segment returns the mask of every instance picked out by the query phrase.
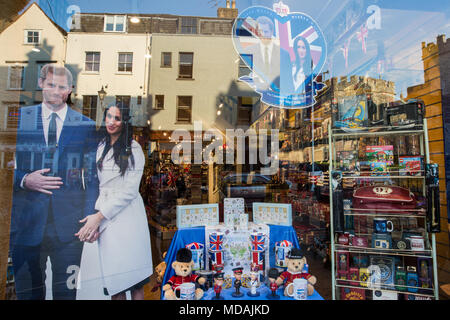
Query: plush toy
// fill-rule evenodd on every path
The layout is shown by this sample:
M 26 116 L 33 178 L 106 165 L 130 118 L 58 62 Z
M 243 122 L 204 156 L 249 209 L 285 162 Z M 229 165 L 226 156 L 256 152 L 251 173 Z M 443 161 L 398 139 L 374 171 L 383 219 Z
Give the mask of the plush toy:
M 166 263 L 164 260 L 156 266 L 154 270 L 154 274 L 156 275 L 156 283 L 152 290 L 150 291 L 154 292 L 161 288 L 163 279 L 165 273 L 166 267 Z M 166 253 L 168 252 L 164 252 L 162 258 L 165 259 Z
M 289 284 L 293 282 L 294 279 L 299 278 L 305 278 L 308 282 L 308 295 L 312 295 L 314 291 L 314 286 L 317 280 L 315 276 L 313 276 L 308 273 L 302 272 L 305 264 L 306 264 L 306 257 L 303 255 L 301 250 L 297 248 L 292 248 L 286 260 L 287 270 L 281 273 L 281 275 L 277 278 L 276 283 L 279 286 L 284 283 L 285 290 L 284 291 L 284 295 L 287 296 L 293 293 L 293 286 L 288 287 Z
M 192 268 L 194 264 L 192 257 L 192 253 L 188 248 L 183 248 L 177 251 L 176 260 L 171 265 L 174 270 L 176 275 L 172 276 L 168 281 L 163 287 L 164 295 L 167 300 L 176 300 L 179 296 L 180 292 L 176 289 L 183 283 L 193 282 L 202 285 L 206 282 L 206 279 L 197 275 L 192 274 Z M 201 299 L 204 293 L 200 287 L 195 290 L 195 297 L 197 300 Z

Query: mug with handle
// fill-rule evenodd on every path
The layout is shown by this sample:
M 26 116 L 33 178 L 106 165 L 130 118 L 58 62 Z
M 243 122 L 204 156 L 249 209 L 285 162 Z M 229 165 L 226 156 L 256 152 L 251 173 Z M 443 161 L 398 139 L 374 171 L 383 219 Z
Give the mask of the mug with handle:
M 195 300 L 195 284 L 191 282 L 185 282 L 187 283 L 183 283 L 176 288 L 176 290 L 179 290 L 179 299 L 182 300 Z
M 385 218 L 374 218 L 373 221 L 374 232 L 377 233 L 388 233 L 393 231 L 394 227 L 393 222 L 388 220 Z
M 305 279 L 301 278 L 297 278 L 293 280 L 293 282 L 288 285 L 287 288 L 288 295 L 296 300 L 307 300 L 307 289 L 308 281 Z M 289 295 L 289 290 L 290 286 L 293 286 L 293 293 Z

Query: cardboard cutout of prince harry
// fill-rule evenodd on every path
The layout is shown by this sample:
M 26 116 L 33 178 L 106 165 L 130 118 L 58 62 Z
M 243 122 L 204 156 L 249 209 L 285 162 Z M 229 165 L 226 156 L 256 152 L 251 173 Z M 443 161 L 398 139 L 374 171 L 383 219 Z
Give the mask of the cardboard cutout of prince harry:
M 39 85 L 42 89 L 43 102 L 37 105 L 20 108 L 16 147 L 16 166 L 14 174 L 13 199 L 10 238 L 10 250 L 13 266 L 17 299 L 46 299 L 45 274 L 47 259 L 50 259 L 51 266 L 53 299 L 67 299 L 71 300 L 76 298 L 76 285 L 83 244 L 75 235 L 81 225 L 79 221 L 87 215 L 94 213 L 94 207 L 98 194 L 98 180 L 96 175 L 95 156 L 97 144 L 95 122 L 70 108 L 66 102 L 72 88 L 72 75 L 67 68 L 53 64 L 46 64 L 40 72 Z

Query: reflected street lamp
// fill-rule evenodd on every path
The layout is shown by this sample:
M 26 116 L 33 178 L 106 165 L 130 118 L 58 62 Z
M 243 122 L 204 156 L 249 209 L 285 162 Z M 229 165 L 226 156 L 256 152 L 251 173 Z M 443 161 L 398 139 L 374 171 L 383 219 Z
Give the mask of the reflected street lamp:
M 104 111 L 103 104 L 104 99 L 106 95 L 106 90 L 105 92 L 103 85 L 101 89 L 101 90 L 98 91 L 98 95 L 100 100 L 101 106 L 102 111 Z

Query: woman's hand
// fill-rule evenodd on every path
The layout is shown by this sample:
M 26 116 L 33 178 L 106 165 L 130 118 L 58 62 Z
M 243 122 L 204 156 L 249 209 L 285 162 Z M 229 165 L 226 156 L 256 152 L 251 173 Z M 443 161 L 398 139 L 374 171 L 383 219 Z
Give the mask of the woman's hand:
M 85 218 L 79 221 L 81 223 L 85 223 L 85 225 L 80 229 L 78 233 L 75 234 L 75 236 L 79 237 L 80 241 L 87 241 L 91 242 L 95 241 L 98 236 L 98 229 L 101 222 L 104 218 L 100 211 L 96 213 L 91 215 L 89 215 Z

